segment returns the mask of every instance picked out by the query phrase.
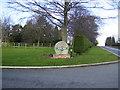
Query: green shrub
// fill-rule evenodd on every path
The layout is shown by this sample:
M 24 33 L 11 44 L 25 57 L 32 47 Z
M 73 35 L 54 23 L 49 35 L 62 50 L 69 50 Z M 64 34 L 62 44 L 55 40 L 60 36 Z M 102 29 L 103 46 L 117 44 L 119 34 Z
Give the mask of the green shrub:
M 89 38 L 87 38 L 83 35 L 78 35 L 74 36 L 74 43 L 73 48 L 74 52 L 80 54 L 86 51 L 87 50 L 89 50 L 87 49 L 93 46 L 93 44 L 87 39 Z

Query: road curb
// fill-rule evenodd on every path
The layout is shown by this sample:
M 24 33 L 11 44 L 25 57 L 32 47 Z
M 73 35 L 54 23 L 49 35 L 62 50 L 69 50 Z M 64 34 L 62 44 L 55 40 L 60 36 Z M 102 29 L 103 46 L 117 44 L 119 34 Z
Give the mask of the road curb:
M 53 69 L 66 68 L 70 68 L 83 67 L 93 66 L 106 65 L 110 64 L 119 63 L 120 61 L 120 60 L 116 60 L 118 61 L 105 62 L 101 63 L 89 64 L 75 65 L 59 66 L 39 66 L 41 67 L 37 66 L 0 66 L 1 69 Z

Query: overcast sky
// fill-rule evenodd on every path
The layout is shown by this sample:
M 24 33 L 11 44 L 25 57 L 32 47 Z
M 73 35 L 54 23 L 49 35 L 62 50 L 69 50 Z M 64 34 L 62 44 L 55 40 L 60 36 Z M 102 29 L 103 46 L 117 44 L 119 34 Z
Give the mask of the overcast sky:
M 99 35 L 97 39 L 99 43 L 100 47 L 101 46 L 105 45 L 105 41 L 107 37 L 112 36 L 114 36 L 117 41 L 118 35 L 118 18 L 114 18 L 116 19 L 106 19 L 101 22 L 105 23 L 100 26 L 98 31 L 100 35 Z M 16 24 L 21 23 L 19 24 L 24 25 L 27 19 L 26 19 L 23 21 L 18 20 L 23 17 L 30 16 L 30 14 L 26 13 L 17 13 L 16 11 L 12 11 L 7 8 L 8 5 L 5 3 L 9 0 L 0 0 L 0 9 L 1 7 L 0 17 L 3 18 L 5 16 L 9 16 L 9 15 L 11 16 L 12 24 Z M 108 18 L 106 17 L 113 17 L 118 15 L 118 10 L 111 10 L 95 9 L 89 9 L 93 12 L 92 13 L 96 15 L 104 18 L 104 17 Z M 111 8 L 111 7 L 108 3 L 107 5 L 105 1 L 109 1 L 107 0 L 97 0 L 100 1 L 102 2 L 100 4 L 105 6 L 105 8 Z M 91 5 L 93 4 L 89 5 L 89 6 L 93 6 Z M 92 0 L 95 1 L 96 1 L 96 0 Z M 86 0 L 88 1 L 90 0 Z

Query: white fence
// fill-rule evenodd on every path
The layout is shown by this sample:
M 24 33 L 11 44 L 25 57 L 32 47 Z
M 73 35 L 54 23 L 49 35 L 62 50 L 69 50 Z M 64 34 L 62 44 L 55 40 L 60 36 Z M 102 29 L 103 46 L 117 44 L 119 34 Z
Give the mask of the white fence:
M 52 43 L 17 43 L 19 42 L 14 43 L 6 42 L 2 42 L 2 47 L 15 47 L 13 48 L 18 47 L 54 47 L 54 44 Z

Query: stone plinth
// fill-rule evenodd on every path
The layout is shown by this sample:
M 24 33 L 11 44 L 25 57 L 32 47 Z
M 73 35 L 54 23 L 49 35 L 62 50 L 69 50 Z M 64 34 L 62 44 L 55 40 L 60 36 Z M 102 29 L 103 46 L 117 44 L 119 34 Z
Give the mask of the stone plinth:
M 56 54 L 68 54 L 69 47 L 66 42 L 62 41 L 59 41 L 59 42 L 55 44 L 55 49 L 54 47 Z
M 53 54 L 53 57 L 51 58 L 70 58 L 70 54 Z
M 54 53 L 52 58 L 70 58 L 70 55 L 68 53 L 69 47 L 67 43 L 63 41 L 59 41 L 59 42 L 55 44 L 55 48 L 54 48 L 56 53 L 55 55 Z

